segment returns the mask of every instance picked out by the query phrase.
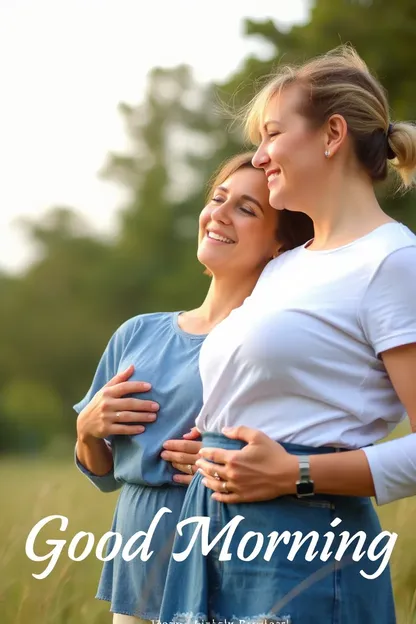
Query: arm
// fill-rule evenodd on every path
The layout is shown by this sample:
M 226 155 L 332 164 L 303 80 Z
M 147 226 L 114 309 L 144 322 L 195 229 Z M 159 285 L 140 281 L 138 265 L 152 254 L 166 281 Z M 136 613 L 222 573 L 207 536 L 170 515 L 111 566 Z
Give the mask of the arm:
M 203 448 L 200 452 L 201 459 L 196 462 L 205 478 L 203 484 L 216 492 L 212 497 L 219 501 L 230 503 L 262 501 L 286 495 L 296 494 L 296 482 L 299 477 L 299 465 L 297 457 L 289 453 L 279 444 L 261 432 L 244 426 L 222 431 L 227 437 L 244 441 L 248 443 L 242 450 L 230 451 L 222 449 Z M 314 481 L 315 491 L 319 493 L 360 496 L 373 496 L 374 486 L 368 462 L 365 453 L 361 450 L 338 453 L 311 456 L 311 477 Z M 223 481 L 225 481 L 227 493 L 223 492 Z M 218 473 L 220 480 L 214 478 L 214 472 Z
M 311 477 L 315 482 L 316 490 L 321 493 L 366 496 L 376 496 L 377 504 L 383 504 L 416 494 L 416 345 L 413 343 L 388 350 L 381 355 L 390 379 L 408 415 L 413 433 L 407 436 L 360 450 L 334 455 L 311 456 Z
M 78 438 L 75 449 L 77 462 L 85 468 L 91 473 L 97 476 L 101 476 L 105 475 L 113 470 L 113 459 L 111 447 L 104 439 L 91 437 L 89 438 Z
M 94 439 L 101 444 L 95 446 L 81 445 L 78 440 L 75 449 L 75 462 L 78 469 L 102 492 L 110 492 L 115 491 L 121 487 L 122 483 L 114 478 L 113 461 L 111 447 L 103 440 Z M 90 470 L 87 466 L 91 466 Z
M 398 439 L 362 449 L 339 454 L 317 455 L 311 457 L 311 477 L 315 482 L 316 491 L 321 493 L 364 496 L 375 496 L 380 505 L 416 494 L 416 343 L 387 350 L 382 355 L 386 370 L 400 400 L 408 415 L 413 433 Z
M 204 447 L 200 452 L 200 458 L 196 463 L 204 477 L 203 484 L 214 491 L 213 498 L 219 502 L 233 503 L 262 501 L 296 493 L 296 482 L 299 477 L 298 457 L 289 453 L 279 444 L 261 432 L 244 426 L 222 431 L 227 437 L 244 441 L 248 443 L 242 450 L 232 451 Z M 317 493 L 356 496 L 373 496 L 377 489 L 374 484 L 374 478 L 365 449 L 319 455 L 310 455 L 311 476 Z M 406 492 L 406 497 L 416 493 L 416 480 L 415 459 L 411 460 L 414 471 L 404 471 L 404 467 L 409 461 L 401 448 L 389 462 L 395 476 L 389 475 L 389 481 L 395 485 L 398 475 L 402 475 L 403 482 L 400 490 L 392 489 L 392 498 L 378 501 L 383 503 L 400 498 L 400 493 Z M 409 436 L 397 440 L 381 444 L 371 448 L 381 454 L 379 461 L 383 462 L 383 454 L 389 445 L 411 442 L 413 458 L 416 456 L 416 440 Z M 221 480 L 213 478 L 216 471 Z M 222 489 L 225 480 L 227 493 Z M 384 472 L 379 477 L 384 479 Z M 383 464 L 388 471 L 388 466 Z

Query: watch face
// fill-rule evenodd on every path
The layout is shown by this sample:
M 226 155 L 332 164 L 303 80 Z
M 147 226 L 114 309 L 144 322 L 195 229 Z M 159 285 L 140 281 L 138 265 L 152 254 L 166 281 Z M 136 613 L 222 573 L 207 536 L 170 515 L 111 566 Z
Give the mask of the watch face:
M 310 496 L 314 494 L 314 486 L 313 481 L 300 481 L 296 483 L 297 487 L 297 495 L 300 496 Z

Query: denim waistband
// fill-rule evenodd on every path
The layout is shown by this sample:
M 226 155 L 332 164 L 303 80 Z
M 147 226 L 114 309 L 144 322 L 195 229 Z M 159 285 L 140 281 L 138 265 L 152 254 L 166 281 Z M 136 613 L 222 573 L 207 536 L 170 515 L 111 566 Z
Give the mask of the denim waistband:
M 227 438 L 224 434 L 209 432 L 204 432 L 202 435 L 202 445 L 205 447 L 215 447 L 227 449 L 242 449 L 247 443 L 243 441 Z M 305 454 L 323 454 L 339 452 L 343 452 L 351 449 L 339 447 L 327 446 L 314 447 L 314 446 L 303 445 L 278 441 L 287 452 L 300 455 Z

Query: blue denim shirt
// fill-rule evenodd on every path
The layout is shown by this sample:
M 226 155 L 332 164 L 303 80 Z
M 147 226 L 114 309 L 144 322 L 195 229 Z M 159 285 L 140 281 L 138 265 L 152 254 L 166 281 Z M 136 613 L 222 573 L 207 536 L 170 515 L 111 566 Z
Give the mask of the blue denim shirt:
M 149 619 L 157 619 L 175 530 L 186 488 L 173 482 L 172 478 L 176 471 L 171 464 L 160 458 L 163 441 L 180 438 L 194 426 L 195 419 L 202 405 L 202 386 L 199 374 L 199 352 L 205 336 L 189 334 L 177 325 L 180 312 L 139 315 L 125 322 L 111 338 L 98 365 L 92 384 L 84 398 L 73 407 L 78 414 L 89 403 L 97 391 L 115 375 L 133 364 L 135 369 L 130 380 L 145 381 L 152 384 L 151 391 L 132 396 L 158 402 L 160 406 L 155 422 L 146 424 L 143 434 L 113 436 L 108 439 L 113 451 L 114 469 L 105 476 L 92 475 L 76 458 L 77 466 L 97 488 L 106 492 L 113 491 L 123 486 L 116 508 L 112 530 L 123 534 L 123 544 L 137 531 L 148 529 L 158 509 L 165 506 L 173 511 L 162 518 L 152 544 L 156 554 L 145 563 L 138 557 L 126 563 L 119 554 L 104 565 L 97 597 L 112 602 L 112 611 Z M 109 553 L 113 544 L 111 539 L 107 547 Z

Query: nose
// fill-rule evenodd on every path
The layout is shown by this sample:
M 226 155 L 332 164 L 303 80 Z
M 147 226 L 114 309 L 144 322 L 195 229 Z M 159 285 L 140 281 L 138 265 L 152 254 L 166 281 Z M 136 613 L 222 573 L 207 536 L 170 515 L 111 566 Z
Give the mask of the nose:
M 211 214 L 211 219 L 225 224 L 231 224 L 230 211 L 230 203 L 228 199 L 223 202 L 217 205 L 212 209 Z
M 256 151 L 252 159 L 252 163 L 253 167 L 258 168 L 265 168 L 265 167 L 270 161 L 270 159 L 268 155 L 264 145 L 261 144 Z

